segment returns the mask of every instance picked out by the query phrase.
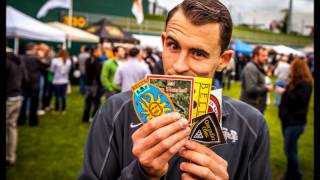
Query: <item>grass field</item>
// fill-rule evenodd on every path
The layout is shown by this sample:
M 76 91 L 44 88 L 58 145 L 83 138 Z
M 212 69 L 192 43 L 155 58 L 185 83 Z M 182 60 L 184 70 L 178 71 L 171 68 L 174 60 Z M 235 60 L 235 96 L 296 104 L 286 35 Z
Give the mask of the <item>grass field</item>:
M 78 87 L 73 87 L 73 91 L 68 97 L 67 113 L 63 115 L 58 114 L 54 114 L 50 112 L 43 116 L 40 116 L 40 126 L 36 127 L 23 126 L 19 127 L 19 140 L 17 154 L 18 158 L 15 166 L 7 168 L 7 179 L 14 180 L 44 180 L 67 180 L 76 179 L 79 173 L 82 164 L 83 156 L 83 149 L 89 125 L 81 122 L 84 98 L 78 94 Z M 273 93 L 271 93 L 271 103 L 268 107 L 265 114 L 270 131 L 271 145 L 271 151 L 272 173 L 274 179 L 285 171 L 286 165 L 286 161 L 283 150 L 283 139 L 280 128 L 280 122 L 277 116 L 278 112 L 277 108 L 273 105 Z M 313 95 L 309 106 L 308 123 L 305 132 L 301 137 L 299 141 L 299 157 L 300 163 L 303 173 L 304 179 L 309 180 L 313 179 L 314 149 L 314 118 Z M 240 84 L 236 82 L 231 85 L 231 90 L 224 90 L 223 94 L 238 99 L 240 95 Z

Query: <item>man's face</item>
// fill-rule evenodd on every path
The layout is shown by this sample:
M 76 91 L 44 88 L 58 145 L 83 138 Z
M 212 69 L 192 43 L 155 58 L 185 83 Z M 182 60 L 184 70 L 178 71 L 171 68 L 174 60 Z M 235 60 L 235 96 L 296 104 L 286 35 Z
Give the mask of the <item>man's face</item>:
M 99 58 L 102 54 L 101 50 L 97 48 L 97 49 L 94 50 L 94 56 L 97 58 Z
M 189 22 L 183 14 L 182 10 L 178 10 L 169 21 L 165 32 L 162 33 L 163 53 L 163 63 L 165 74 L 172 75 L 198 76 L 201 77 L 211 77 L 217 68 L 222 69 L 226 65 L 227 65 L 232 55 L 231 49 L 226 51 L 220 56 L 221 48 L 219 41 L 220 39 L 220 25 L 216 23 L 210 23 L 203 25 L 194 25 Z
M 117 55 L 119 59 L 124 59 L 125 58 L 125 54 L 126 52 L 124 48 L 121 47 L 119 48 L 118 49 Z
M 260 49 L 259 54 L 257 56 L 257 60 L 259 64 L 265 64 L 267 62 L 268 58 L 268 54 L 267 50 Z

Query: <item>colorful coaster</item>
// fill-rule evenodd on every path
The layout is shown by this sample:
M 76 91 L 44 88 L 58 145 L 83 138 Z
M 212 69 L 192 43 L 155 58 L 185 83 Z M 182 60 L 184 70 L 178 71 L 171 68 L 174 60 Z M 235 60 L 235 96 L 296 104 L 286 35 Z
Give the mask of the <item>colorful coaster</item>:
M 192 124 L 192 119 L 202 115 L 208 113 L 208 109 L 210 98 L 210 94 L 212 79 L 210 78 L 195 77 L 183 76 L 161 75 L 146 75 L 149 83 L 158 87 L 164 92 L 168 94 L 172 101 L 176 110 L 181 114 L 189 121 L 189 124 Z
M 156 117 L 160 116 L 164 114 L 170 113 L 175 111 L 174 105 L 168 96 L 156 86 L 148 84 L 148 82 L 145 78 L 136 84 L 131 87 L 132 92 L 132 100 L 134 109 L 139 119 L 143 124 L 146 123 L 152 119 Z
M 190 137 L 191 140 L 198 142 L 207 146 L 207 147 L 211 147 L 219 144 L 223 144 L 227 142 L 226 141 L 216 116 L 215 113 L 209 113 L 204 115 L 203 115 L 193 119 L 193 123 L 194 123 Z

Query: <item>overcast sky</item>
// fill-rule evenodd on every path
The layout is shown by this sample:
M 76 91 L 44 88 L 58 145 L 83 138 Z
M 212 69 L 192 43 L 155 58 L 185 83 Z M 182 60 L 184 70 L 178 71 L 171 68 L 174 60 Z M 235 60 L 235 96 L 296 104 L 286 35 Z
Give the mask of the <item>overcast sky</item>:
M 257 11 L 261 10 L 272 11 L 280 11 L 281 9 L 288 8 L 289 6 L 289 0 L 221 0 L 223 3 L 233 10 L 241 12 L 250 11 Z M 309 13 L 313 14 L 314 10 L 314 0 L 293 0 L 293 12 L 305 13 Z M 183 0 L 157 0 L 159 5 L 167 7 L 169 9 L 170 9 Z

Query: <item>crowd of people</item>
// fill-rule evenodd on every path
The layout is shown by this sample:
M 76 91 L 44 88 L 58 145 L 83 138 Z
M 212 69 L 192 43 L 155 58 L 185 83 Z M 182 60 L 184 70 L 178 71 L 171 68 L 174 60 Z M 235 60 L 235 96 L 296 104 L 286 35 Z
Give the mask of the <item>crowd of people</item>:
M 150 48 L 128 48 L 124 46 L 116 46 L 107 49 L 100 45 L 90 47 L 82 45 L 79 56 L 70 56 L 68 51 L 59 46 L 55 49 L 50 47 L 44 43 L 28 43 L 21 54 L 17 55 L 9 48 L 6 49 L 7 57 L 7 65 L 6 70 L 7 78 L 6 101 L 7 149 L 6 160 L 8 164 L 14 164 L 16 160 L 17 130 L 17 125 L 22 125 L 39 126 L 39 116 L 51 111 L 54 114 L 65 114 L 67 111 L 67 94 L 71 89 L 72 79 L 78 78 L 79 86 L 79 93 L 84 96 L 84 105 L 82 117 L 82 122 L 89 122 L 92 118 L 99 107 L 102 97 L 108 98 L 112 95 L 128 89 L 132 85 L 149 73 L 163 74 L 161 56 Z

